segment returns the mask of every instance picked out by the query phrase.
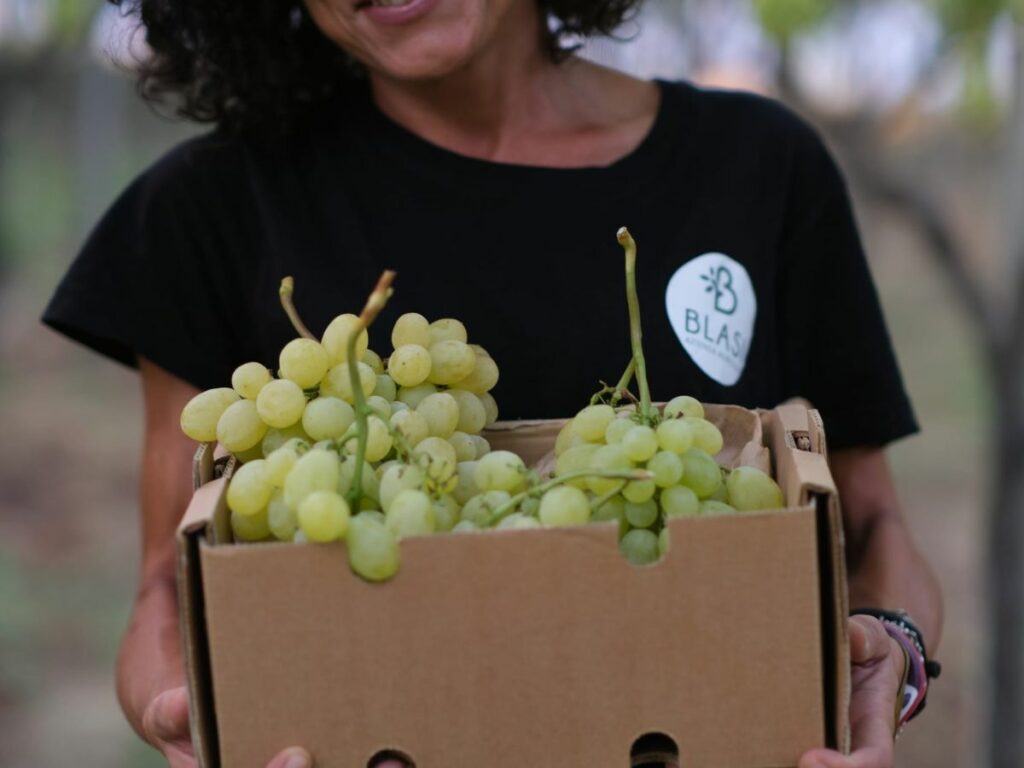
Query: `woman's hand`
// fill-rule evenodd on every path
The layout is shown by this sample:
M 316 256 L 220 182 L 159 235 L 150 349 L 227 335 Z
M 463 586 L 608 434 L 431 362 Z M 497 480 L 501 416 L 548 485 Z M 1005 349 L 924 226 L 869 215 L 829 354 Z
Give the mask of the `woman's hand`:
M 848 757 L 832 750 L 815 749 L 803 754 L 798 768 L 892 768 L 896 703 L 904 670 L 905 658 L 902 648 L 887 632 L 877 619 L 865 616 L 855 616 L 849 619 L 850 646 L 853 685 L 850 713 L 853 751 Z
M 170 768 L 193 768 L 197 765 L 190 735 L 187 689 L 183 686 L 170 689 L 160 694 L 148 705 L 142 717 L 143 736 L 167 758 Z M 281 752 L 268 763 L 266 768 L 311 768 L 313 764 L 311 756 L 304 749 L 293 747 Z

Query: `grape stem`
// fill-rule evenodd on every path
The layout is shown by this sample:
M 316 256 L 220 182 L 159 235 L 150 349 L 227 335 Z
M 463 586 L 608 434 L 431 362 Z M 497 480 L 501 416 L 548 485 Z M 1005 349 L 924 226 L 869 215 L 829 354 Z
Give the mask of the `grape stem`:
M 528 489 L 514 496 L 508 501 L 496 508 L 492 514 L 487 527 L 492 527 L 513 511 L 522 501 L 531 496 L 541 495 L 549 490 L 572 480 L 584 478 L 591 478 L 620 479 L 628 481 L 639 481 L 652 479 L 653 475 L 650 471 L 640 469 L 622 470 L 607 470 L 583 469 L 555 477 L 548 481 Z
M 639 412 L 641 419 L 652 427 L 658 418 L 652 404 L 646 372 L 646 366 L 642 344 L 641 320 L 636 282 L 636 267 L 637 249 L 636 244 L 627 228 L 623 227 L 617 231 L 617 240 L 624 249 L 625 257 L 626 287 L 633 361 L 635 365 L 635 373 L 640 392 Z
M 596 405 L 600 403 L 605 395 L 611 395 L 610 399 L 610 403 L 613 407 L 624 397 L 631 394 L 628 389 L 630 383 L 634 375 L 635 369 L 635 360 L 631 357 L 628 365 L 618 383 L 613 387 L 608 385 L 603 381 L 601 381 L 602 389 L 593 395 L 590 401 L 590 405 Z
M 294 281 L 292 276 L 287 276 L 282 279 L 279 289 L 279 295 L 281 304 L 292 325 L 300 336 L 310 339 L 318 340 L 306 326 L 301 319 L 294 305 L 292 297 L 294 292 Z
M 350 508 L 356 512 L 362 496 L 362 475 L 365 458 L 368 435 L 368 418 L 373 412 L 367 403 L 359 373 L 356 349 L 359 335 L 370 326 L 385 306 L 393 291 L 391 286 L 396 274 L 393 270 L 385 270 L 371 293 L 347 341 L 347 361 L 353 394 L 357 443 L 352 484 L 348 499 Z

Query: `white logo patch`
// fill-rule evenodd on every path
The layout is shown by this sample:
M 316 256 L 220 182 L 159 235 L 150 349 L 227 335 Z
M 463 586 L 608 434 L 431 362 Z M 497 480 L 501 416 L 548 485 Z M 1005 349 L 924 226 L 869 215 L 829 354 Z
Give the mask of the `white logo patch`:
M 755 322 L 757 307 L 756 296 L 748 273 L 740 263 L 722 253 L 708 253 L 691 260 L 678 269 L 670 280 L 666 290 L 666 309 L 671 324 L 684 349 L 703 372 L 721 385 L 732 386 L 738 381 L 745 367 Z

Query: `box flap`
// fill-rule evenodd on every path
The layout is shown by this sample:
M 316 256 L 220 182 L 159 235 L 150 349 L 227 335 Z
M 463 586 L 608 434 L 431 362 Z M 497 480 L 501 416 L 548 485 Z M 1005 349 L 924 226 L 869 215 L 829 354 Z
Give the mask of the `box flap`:
M 192 499 L 178 527 L 177 540 L 177 582 L 181 639 L 188 685 L 191 735 L 199 768 L 216 765 L 217 735 L 210 669 L 205 606 L 199 549 L 200 543 L 206 538 L 210 522 L 223 495 L 225 479 L 213 479 L 215 468 L 212 446 L 202 445 L 196 454 L 193 466 L 193 479 L 196 486 Z
M 822 618 L 823 648 L 831 657 L 825 659 L 827 700 L 831 703 L 828 727 L 829 745 L 847 753 L 850 746 L 849 699 L 851 691 L 848 628 L 848 602 L 844 546 L 844 535 L 838 493 L 827 463 L 825 438 L 820 415 L 802 403 L 789 403 L 761 413 L 772 454 L 776 478 L 789 502 L 814 503 L 818 511 L 819 541 L 819 559 L 822 564 Z

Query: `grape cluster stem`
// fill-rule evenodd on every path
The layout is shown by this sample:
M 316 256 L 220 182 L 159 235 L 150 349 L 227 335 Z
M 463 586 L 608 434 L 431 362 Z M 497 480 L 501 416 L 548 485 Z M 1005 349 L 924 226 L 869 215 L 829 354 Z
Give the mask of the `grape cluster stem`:
M 653 407 L 646 372 L 646 365 L 642 343 L 641 321 L 636 281 L 637 245 L 626 227 L 621 227 L 617 233 L 617 240 L 624 249 L 625 257 L 626 287 L 633 363 L 640 393 L 639 414 L 642 421 L 651 426 L 657 422 L 657 412 Z
M 386 305 L 393 292 L 391 285 L 396 275 L 393 270 L 385 270 L 370 295 L 347 341 L 347 360 L 354 403 L 357 446 L 355 456 L 353 479 L 348 501 L 351 509 L 357 510 L 362 494 L 362 477 L 368 433 L 368 418 L 372 413 L 372 409 L 368 406 L 360 378 L 356 350 L 359 335 L 369 327 Z
M 302 321 L 295 307 L 292 299 L 294 291 L 294 280 L 292 276 L 287 276 L 282 279 L 279 289 L 279 295 L 281 304 L 292 325 L 299 335 L 308 339 L 317 340 L 317 338 Z
M 493 527 L 512 512 L 526 499 L 531 496 L 538 496 L 555 487 L 576 479 L 593 478 L 618 479 L 626 481 L 639 481 L 651 479 L 653 475 L 648 471 L 640 469 L 622 470 L 606 470 L 584 469 L 560 475 L 520 493 L 512 497 L 494 510 L 487 527 Z

